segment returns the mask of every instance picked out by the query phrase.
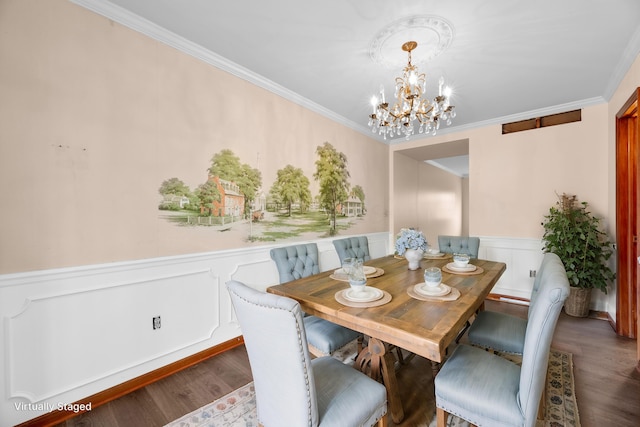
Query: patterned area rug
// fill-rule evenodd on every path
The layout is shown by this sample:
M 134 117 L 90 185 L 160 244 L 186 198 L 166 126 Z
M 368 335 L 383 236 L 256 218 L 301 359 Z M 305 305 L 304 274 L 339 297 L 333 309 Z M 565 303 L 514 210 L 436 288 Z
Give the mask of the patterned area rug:
M 164 427 L 258 427 L 258 422 L 256 413 L 255 390 L 251 382 L 219 399 L 168 424 Z M 537 427 L 581 427 L 574 392 L 573 365 L 571 354 L 552 349 L 550 353 L 548 381 L 546 388 L 545 421 L 538 421 Z M 351 346 L 347 346 L 333 356 L 346 363 L 352 364 L 356 356 L 355 343 Z M 468 427 L 469 423 L 454 416 L 450 416 L 447 425 L 451 427 Z M 435 415 L 428 427 L 435 427 Z
M 574 392 L 575 388 L 574 383 L 572 354 L 551 349 L 549 363 L 546 393 L 545 420 L 544 427 L 580 426 L 578 409 Z
M 258 427 L 258 423 L 256 410 L 255 392 L 252 381 L 236 390 L 219 399 L 168 424 L 167 427 Z

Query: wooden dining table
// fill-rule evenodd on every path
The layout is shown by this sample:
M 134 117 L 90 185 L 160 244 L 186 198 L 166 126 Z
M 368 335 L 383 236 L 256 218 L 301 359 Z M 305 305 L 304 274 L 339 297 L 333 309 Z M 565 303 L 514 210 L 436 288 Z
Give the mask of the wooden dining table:
M 473 272 L 453 272 L 447 268 L 452 259 L 448 257 L 422 260 L 419 270 L 409 270 L 407 261 L 402 257 L 391 255 L 365 262 L 365 266 L 375 268 L 376 272 L 368 276 L 367 285 L 378 289 L 385 295 L 376 303 L 351 303 L 341 298 L 349 287 L 349 283 L 335 271 L 331 270 L 267 288 L 267 292 L 292 298 L 299 302 L 303 311 L 362 333 L 368 337 L 368 343 L 358 355 L 355 366 L 370 376 L 382 381 L 387 389 L 390 414 L 395 423 L 400 423 L 404 417 L 394 365 L 395 359 L 390 350 L 395 346 L 424 357 L 437 364 L 445 360 L 447 349 L 468 321 L 483 305 L 485 299 L 506 268 L 504 263 L 485 260 L 472 259 L 470 263 L 478 268 Z M 452 288 L 450 296 L 430 297 L 415 293 L 414 286 L 424 281 L 423 272 L 426 267 L 440 267 L 442 271 L 442 282 Z M 453 301 L 452 296 L 459 296 Z

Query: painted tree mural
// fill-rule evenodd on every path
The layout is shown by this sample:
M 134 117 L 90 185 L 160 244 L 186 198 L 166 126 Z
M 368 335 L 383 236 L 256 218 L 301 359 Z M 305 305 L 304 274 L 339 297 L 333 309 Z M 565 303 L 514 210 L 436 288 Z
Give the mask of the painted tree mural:
M 190 209 L 194 210 L 198 209 L 199 203 L 197 197 L 193 194 L 188 186 L 181 180 L 175 177 L 172 177 L 162 182 L 162 183 L 158 191 L 163 197 L 158 209 L 165 210 L 171 210 L 175 211 L 183 209 Z
M 270 191 L 271 197 L 279 204 L 287 206 L 288 216 L 291 216 L 292 205 L 296 203 L 299 204 L 300 213 L 306 211 L 311 203 L 310 181 L 304 174 L 303 170 L 295 167 L 291 165 L 287 165 L 286 167 L 277 171 L 277 178 Z
M 213 206 L 214 202 L 219 202 L 221 199 L 221 195 L 219 191 L 215 182 L 209 180 L 202 184 L 196 189 L 195 194 L 199 202 L 200 209 L 202 214 L 211 215 L 213 212 Z
M 312 236 L 327 237 L 348 229 L 362 219 L 365 213 L 364 205 L 365 193 L 361 185 L 350 185 L 346 154 L 336 150 L 328 141 L 316 148 L 315 173 L 289 164 L 276 170 L 276 165 L 269 165 L 276 171 L 276 178 L 269 190 L 268 198 L 262 193 L 262 171 L 242 163 L 239 156 L 229 149 L 224 149 L 213 155 L 204 182 L 192 191 L 181 179 L 174 177 L 164 180 L 157 191 L 163 196 L 158 209 L 165 211 L 161 217 L 178 225 L 189 227 L 197 226 L 202 228 L 202 233 L 218 233 L 211 240 L 212 244 L 224 247 L 224 241 L 230 247 L 240 239 L 247 242 L 274 241 Z M 318 185 L 313 186 L 308 175 L 312 175 Z M 312 188 L 317 188 L 318 194 L 312 194 Z
M 345 154 L 337 151 L 330 143 L 326 142 L 322 145 L 317 147 L 316 152 L 319 158 L 316 162 L 316 171 L 313 176 L 315 180 L 319 182 L 320 188 L 320 202 L 322 207 L 327 210 L 331 219 L 330 231 L 330 235 L 336 235 L 336 215 L 338 207 L 341 203 L 347 200 L 349 193 L 349 184 L 348 179 L 350 175 L 347 169 L 347 159 Z
M 190 190 L 188 186 L 184 182 L 177 178 L 173 177 L 164 181 L 159 189 L 159 193 L 164 196 L 165 195 L 170 195 L 187 196 L 190 194 Z

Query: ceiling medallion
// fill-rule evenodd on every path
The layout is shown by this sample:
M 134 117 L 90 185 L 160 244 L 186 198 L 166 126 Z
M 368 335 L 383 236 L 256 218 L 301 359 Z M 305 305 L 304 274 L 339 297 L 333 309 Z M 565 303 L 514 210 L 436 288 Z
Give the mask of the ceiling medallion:
M 395 79 L 394 106 L 387 103 L 385 99 L 384 85 L 380 86 L 379 96 L 373 96 L 371 100 L 373 110 L 369 117 L 368 124 L 372 132 L 382 136 L 386 140 L 387 136 L 391 137 L 403 135 L 408 139 L 414 134 L 414 123 L 419 123 L 418 132 L 435 135 L 443 120 L 448 126 L 456 115 L 454 106 L 450 104 L 451 88 L 444 85 L 444 78 L 440 76 L 437 96 L 431 101 L 426 96 L 426 75 L 419 72 L 417 67 L 412 63 L 412 52 L 419 44 L 414 41 L 408 41 L 402 45 L 402 50 L 408 54 L 408 64 L 404 67 L 402 76 Z
M 409 39 L 417 42 L 418 47 L 414 52 L 417 64 L 421 64 L 436 57 L 448 48 L 452 43 L 454 32 L 452 25 L 442 17 L 430 15 L 417 15 L 398 20 L 379 31 L 374 37 L 370 44 L 369 51 L 370 56 L 374 62 L 388 68 L 396 68 L 404 65 L 405 56 L 399 53 L 397 47 Z

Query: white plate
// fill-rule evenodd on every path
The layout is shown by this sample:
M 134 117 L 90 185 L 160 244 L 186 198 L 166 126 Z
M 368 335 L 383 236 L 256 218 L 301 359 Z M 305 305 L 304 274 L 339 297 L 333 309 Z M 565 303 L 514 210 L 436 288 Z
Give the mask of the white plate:
M 449 263 L 448 263 L 446 267 L 451 270 L 453 271 L 462 272 L 471 272 L 475 271 L 477 267 L 475 265 L 469 264 L 465 267 L 460 267 L 456 266 L 453 262 Z
M 447 295 L 451 292 L 451 288 L 445 284 L 442 283 L 436 287 L 428 287 L 424 282 L 416 285 L 414 289 L 418 293 L 426 296 L 430 296 L 434 297 Z
M 374 273 L 377 271 L 375 267 L 367 266 L 363 266 L 363 271 L 366 277 L 366 275 L 369 275 Z M 343 268 L 340 268 L 336 270 L 333 272 L 338 275 L 346 275 Z
M 376 268 L 375 267 L 367 266 L 363 266 L 363 270 L 365 275 L 368 275 L 372 274 L 376 272 Z
M 344 298 L 350 301 L 355 302 L 370 302 L 375 301 L 383 297 L 384 293 L 379 289 L 367 286 L 359 292 L 352 289 L 347 289 L 343 294 Z
M 436 253 L 425 253 L 424 256 L 433 257 L 441 257 L 445 255 L 444 253 L 440 252 Z

